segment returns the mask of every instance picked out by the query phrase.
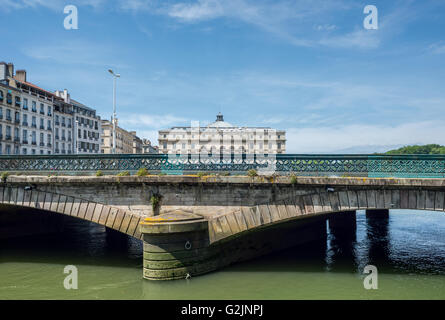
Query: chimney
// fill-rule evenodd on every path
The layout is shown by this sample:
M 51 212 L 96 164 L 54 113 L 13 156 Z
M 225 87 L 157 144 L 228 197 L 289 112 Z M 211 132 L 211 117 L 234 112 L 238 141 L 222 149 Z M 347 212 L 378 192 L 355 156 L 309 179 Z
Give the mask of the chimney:
M 8 73 L 8 68 L 6 63 L 4 62 L 0 62 L 0 80 L 2 80 L 7 79 Z
M 8 68 L 8 75 L 9 77 L 13 77 L 14 75 L 14 65 L 13 63 L 9 63 L 7 64 Z
M 14 78 L 15 79 L 22 82 L 26 82 L 27 81 L 26 78 L 26 70 L 17 70 L 15 75 Z

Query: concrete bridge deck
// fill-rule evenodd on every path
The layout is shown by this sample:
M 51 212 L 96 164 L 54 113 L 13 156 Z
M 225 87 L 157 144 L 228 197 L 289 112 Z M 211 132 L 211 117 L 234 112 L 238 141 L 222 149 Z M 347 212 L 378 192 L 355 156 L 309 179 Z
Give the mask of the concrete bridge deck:
M 148 279 L 178 279 L 211 271 L 234 262 L 247 259 L 289 246 L 322 238 L 326 231 L 326 219 L 358 210 L 410 209 L 444 211 L 445 179 L 423 178 L 300 177 L 278 176 L 205 176 L 191 176 L 121 176 L 86 177 L 72 176 L 10 176 L 0 184 L 0 203 L 10 205 L 35 208 L 80 218 L 109 227 L 144 241 L 144 277 Z M 150 198 L 155 195 L 160 196 L 160 205 L 154 211 Z

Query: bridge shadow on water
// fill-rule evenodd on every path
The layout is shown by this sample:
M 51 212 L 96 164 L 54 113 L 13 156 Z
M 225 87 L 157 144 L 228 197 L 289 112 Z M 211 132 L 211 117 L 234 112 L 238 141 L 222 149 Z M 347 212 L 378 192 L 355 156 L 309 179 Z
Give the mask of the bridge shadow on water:
M 0 240 L 0 262 L 18 262 L 35 263 L 87 265 L 107 266 L 135 268 L 142 268 L 142 242 L 119 232 L 87 221 L 41 210 L 15 207 L 4 207 L 0 208 L 0 221 L 8 223 L 3 228 L 31 225 L 36 221 L 35 228 L 43 228 L 38 222 L 43 218 L 46 225 L 51 226 L 45 230 L 38 230 L 36 234 L 20 234 Z M 31 233 L 37 230 L 27 230 Z M 39 221 L 34 220 L 37 216 Z
M 225 271 L 230 272 L 327 272 L 363 274 L 365 265 L 374 265 L 378 267 L 379 273 L 392 274 L 445 274 L 445 266 L 443 262 L 445 257 L 444 238 L 440 236 L 441 228 L 445 223 L 437 212 L 425 212 L 417 213 L 398 209 L 396 213 L 392 213 L 388 216 L 372 217 L 366 216 L 364 212 L 357 212 L 357 227 L 351 232 L 344 231 L 336 232 L 327 228 L 327 240 L 304 244 L 239 264 L 228 267 Z M 415 225 L 421 218 L 425 220 L 425 228 Z M 432 228 L 435 220 L 437 226 L 432 230 L 427 230 Z

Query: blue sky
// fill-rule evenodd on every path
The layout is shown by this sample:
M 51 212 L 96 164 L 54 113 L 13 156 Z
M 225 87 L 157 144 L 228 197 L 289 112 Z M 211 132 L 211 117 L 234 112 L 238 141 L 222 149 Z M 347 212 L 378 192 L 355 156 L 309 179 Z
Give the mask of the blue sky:
M 111 68 L 122 75 L 118 82 L 118 122 L 126 129 L 136 130 L 140 136 L 156 141 L 158 129 L 179 125 L 187 125 L 196 120 L 203 124 L 213 121 L 220 110 L 227 121 L 240 126 L 267 126 L 287 130 L 287 151 L 291 153 L 338 152 L 344 151 L 369 152 L 391 146 L 419 143 L 445 143 L 445 0 L 403 1 L 316 1 L 216 0 L 171 1 L 147 0 L 112 1 L 98 0 L 0 0 L 0 23 L 2 38 L 0 45 L 0 60 L 14 63 L 17 69 L 27 69 L 29 81 L 52 91 L 67 88 L 73 98 L 97 109 L 102 118 L 110 119 L 112 108 L 112 79 L 106 69 Z M 379 30 L 363 29 L 363 9 L 370 3 L 378 8 Z M 79 30 L 65 30 L 63 7 L 69 4 L 77 5 L 79 17 Z

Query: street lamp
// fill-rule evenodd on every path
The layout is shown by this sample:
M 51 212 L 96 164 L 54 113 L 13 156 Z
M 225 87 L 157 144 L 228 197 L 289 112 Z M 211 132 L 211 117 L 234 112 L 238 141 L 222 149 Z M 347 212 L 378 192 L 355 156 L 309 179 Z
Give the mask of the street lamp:
M 113 119 L 112 117 L 113 125 L 113 144 L 112 153 L 115 154 L 116 152 L 116 79 L 120 77 L 120 74 L 115 74 L 112 69 L 109 69 L 108 71 L 113 77 Z

